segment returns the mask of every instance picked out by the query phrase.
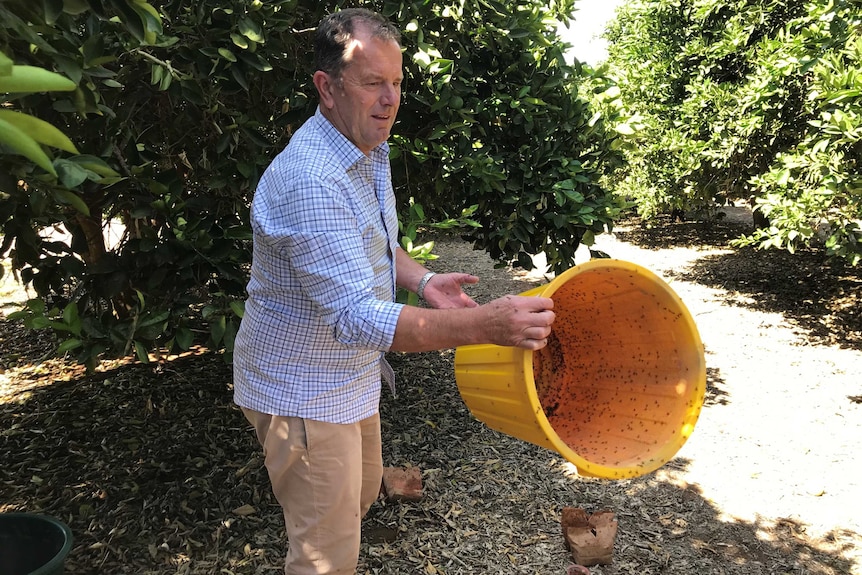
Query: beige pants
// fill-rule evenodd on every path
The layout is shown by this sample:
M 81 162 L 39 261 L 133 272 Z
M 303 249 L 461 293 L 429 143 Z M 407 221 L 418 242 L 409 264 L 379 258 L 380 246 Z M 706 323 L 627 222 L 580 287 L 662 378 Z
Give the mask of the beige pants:
M 359 556 L 361 519 L 379 495 L 382 478 L 381 432 L 379 414 L 353 424 L 334 424 L 293 417 L 274 416 L 243 409 L 244 414 L 253 426 L 264 453 L 265 461 L 273 491 L 283 509 L 289 546 L 285 562 L 285 575 L 354 575 Z

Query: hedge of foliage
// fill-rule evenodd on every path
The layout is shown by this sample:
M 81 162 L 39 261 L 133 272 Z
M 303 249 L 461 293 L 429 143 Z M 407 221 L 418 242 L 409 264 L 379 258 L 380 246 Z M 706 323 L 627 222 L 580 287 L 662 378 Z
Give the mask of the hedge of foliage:
M 708 216 L 725 201 L 750 201 L 763 219 L 758 231 L 738 243 L 792 250 L 801 245 L 824 245 L 828 253 L 858 264 L 862 253 L 862 5 L 856 0 L 803 1 L 799 0 L 635 0 L 624 7 L 609 28 L 609 73 L 618 79 L 623 105 L 634 120 L 629 124 L 639 129 L 628 152 L 629 167 L 618 189 L 635 200 L 642 215 L 649 217 L 676 209 Z

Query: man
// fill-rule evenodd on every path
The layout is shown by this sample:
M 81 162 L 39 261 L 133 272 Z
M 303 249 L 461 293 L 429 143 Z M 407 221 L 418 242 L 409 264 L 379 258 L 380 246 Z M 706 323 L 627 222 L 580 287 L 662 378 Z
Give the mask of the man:
M 349 8 L 322 19 L 315 36 L 316 71 L 312 77 L 320 98 L 317 113 L 300 128 L 262 177 L 251 207 L 254 248 L 246 311 L 236 340 L 234 358 L 235 400 L 255 428 L 273 490 L 284 511 L 289 548 L 285 563 L 286 575 L 353 574 L 358 562 L 361 519 L 379 494 L 383 469 L 378 408 L 382 375 L 391 381 L 391 370 L 382 358 L 386 351 L 427 351 L 477 343 L 492 343 L 536 350 L 545 346 L 554 317 L 550 298 L 507 296 L 479 307 L 460 287 L 479 279 L 462 273 L 432 274 L 400 248 L 386 141 L 398 112 L 403 75 L 399 31 L 375 12 Z M 418 293 L 432 308 L 405 306 L 394 302 L 396 285 Z

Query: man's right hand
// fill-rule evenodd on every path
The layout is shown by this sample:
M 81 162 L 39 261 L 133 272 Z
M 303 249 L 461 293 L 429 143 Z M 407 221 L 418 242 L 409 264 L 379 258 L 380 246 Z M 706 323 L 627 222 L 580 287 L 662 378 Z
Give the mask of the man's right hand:
M 543 297 L 507 295 L 492 301 L 484 306 L 489 315 L 487 340 L 500 346 L 513 346 L 536 351 L 546 346 L 551 330 L 551 326 L 555 318 L 552 299 Z
M 552 299 L 541 297 L 507 295 L 480 306 L 455 309 L 427 309 L 414 306 L 402 306 L 390 351 L 415 352 L 443 349 L 473 344 L 492 344 L 518 347 L 531 350 L 538 350 L 546 346 L 555 317 Z

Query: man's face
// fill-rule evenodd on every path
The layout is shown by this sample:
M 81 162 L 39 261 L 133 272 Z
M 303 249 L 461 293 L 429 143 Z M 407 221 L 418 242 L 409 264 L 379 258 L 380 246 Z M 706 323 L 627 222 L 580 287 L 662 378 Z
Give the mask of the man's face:
M 352 142 L 367 155 L 372 149 L 388 139 L 400 104 L 401 83 L 403 79 L 401 50 L 397 43 L 374 38 L 360 28 L 346 51 L 346 64 L 339 79 L 324 73 L 327 79 L 325 83 L 327 95 L 321 94 L 321 101 L 326 117 Z

